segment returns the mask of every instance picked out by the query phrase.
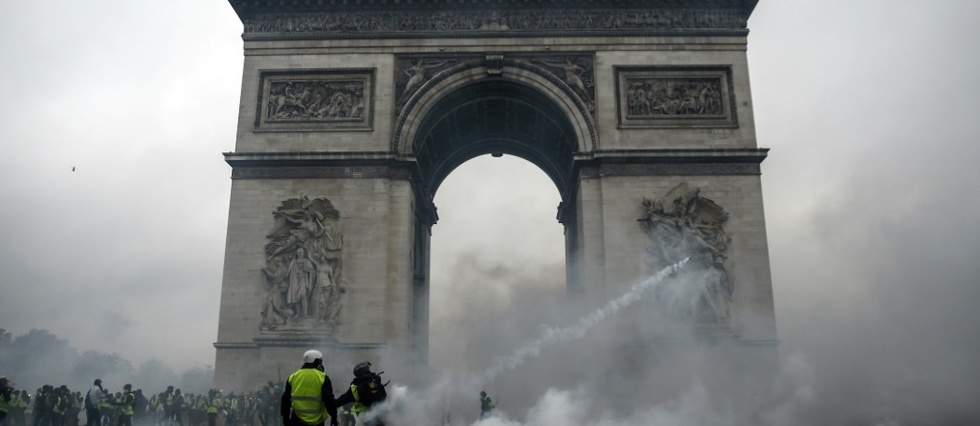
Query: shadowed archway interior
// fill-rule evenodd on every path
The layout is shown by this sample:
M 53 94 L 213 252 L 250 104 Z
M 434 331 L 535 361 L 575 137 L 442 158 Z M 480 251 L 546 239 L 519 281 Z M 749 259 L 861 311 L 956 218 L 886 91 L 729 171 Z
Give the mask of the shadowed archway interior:
M 458 166 L 470 159 L 483 154 L 509 154 L 523 158 L 541 168 L 555 184 L 563 197 L 572 181 L 573 156 L 577 148 L 574 131 L 566 115 L 548 98 L 528 86 L 501 78 L 491 78 L 464 86 L 440 99 L 420 124 L 418 136 L 412 143 L 423 179 L 423 185 L 429 194 L 434 194 L 444 179 Z

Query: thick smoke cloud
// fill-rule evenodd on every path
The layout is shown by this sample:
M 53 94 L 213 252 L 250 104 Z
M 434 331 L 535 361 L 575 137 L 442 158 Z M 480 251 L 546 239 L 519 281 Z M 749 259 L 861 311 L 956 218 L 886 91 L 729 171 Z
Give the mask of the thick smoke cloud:
M 977 312 L 980 240 L 975 224 L 980 213 L 980 157 L 977 82 L 980 3 L 951 0 L 929 2 L 762 0 L 751 19 L 748 49 L 758 145 L 773 148 L 762 169 L 781 353 L 778 371 L 765 385 L 752 424 L 977 424 L 980 319 Z M 79 349 L 118 352 L 138 366 L 157 358 L 179 371 L 213 362 L 230 173 L 218 153 L 233 150 L 241 81 L 241 26 L 225 1 L 105 2 L 11 1 L 0 4 L 0 89 L 5 95 L 0 108 L 0 222 L 0 326 L 17 336 L 35 328 L 50 330 Z M 567 325 L 593 307 L 561 305 L 564 263 L 561 228 L 554 219 L 557 195 L 542 173 L 531 179 L 505 157 L 482 167 L 479 160 L 460 167 L 436 196 L 442 219 L 433 231 L 432 364 L 458 374 L 482 369 L 535 336 L 542 325 Z M 714 397 L 712 375 L 705 374 L 659 404 L 614 409 L 600 383 L 612 373 L 601 328 L 581 341 L 548 349 L 514 375 L 503 375 L 486 389 L 500 399 L 502 417 L 483 424 L 724 425 L 746 420 L 739 405 Z M 477 401 L 469 395 L 428 397 L 437 415 L 449 410 L 456 425 L 476 422 Z M 644 391 L 653 392 L 670 377 L 657 377 Z M 687 364 L 677 370 L 697 377 L 698 370 Z M 478 207 L 456 215 L 453 205 Z M 487 184 L 487 175 L 510 179 Z M 451 192 L 455 178 L 465 191 Z M 425 387 L 403 390 L 422 396 Z M 385 366 L 393 380 L 401 374 Z

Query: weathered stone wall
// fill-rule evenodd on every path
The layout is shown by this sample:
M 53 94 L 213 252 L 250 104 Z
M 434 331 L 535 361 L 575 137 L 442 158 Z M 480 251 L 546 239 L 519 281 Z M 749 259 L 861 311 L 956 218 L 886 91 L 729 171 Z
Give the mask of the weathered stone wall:
M 258 368 L 248 368 L 257 376 L 240 379 L 250 383 L 274 370 L 268 369 L 280 359 L 295 361 L 305 346 L 362 352 L 408 341 L 411 298 L 409 253 L 412 239 L 412 196 L 407 182 L 369 178 L 342 179 L 237 179 L 233 180 L 219 324 L 218 355 L 216 370 L 218 383 L 238 382 L 235 376 L 243 374 L 241 366 L 258 364 Z M 344 238 L 344 279 L 349 287 L 342 298 L 341 325 L 334 336 L 318 341 L 304 337 L 293 343 L 277 340 L 284 336 L 260 332 L 261 311 L 268 298 L 268 289 L 261 270 L 266 264 L 265 244 L 269 241 L 266 237 L 276 226 L 272 213 L 282 201 L 302 194 L 329 198 L 341 213 L 340 221 Z
M 272 371 L 296 369 L 298 356 L 310 345 L 325 351 L 329 358 L 346 360 L 375 359 L 381 351 L 404 354 L 421 349 L 413 344 L 413 310 L 422 305 L 412 292 L 427 293 L 427 253 L 418 254 L 417 232 L 427 232 L 427 225 L 417 226 L 422 215 L 419 202 L 411 162 L 391 147 L 398 121 L 396 102 L 396 60 L 399 55 L 529 55 L 591 55 L 594 59 L 594 110 L 576 122 L 579 147 L 585 147 L 576 161 L 581 171 L 570 197 L 572 220 L 566 223 L 570 270 L 570 290 L 602 299 L 616 295 L 647 273 L 643 258 L 650 239 L 638 229 L 643 199 L 660 197 L 682 181 L 696 187 L 731 215 L 725 227 L 731 238 L 728 270 L 735 284 L 732 330 L 745 342 L 772 342 L 776 334 L 758 161 L 766 155 L 757 149 L 744 35 L 667 35 L 631 36 L 316 39 L 247 37 L 236 149 L 234 167 L 217 347 L 216 380 L 218 387 L 243 390 L 264 383 Z M 303 196 L 328 198 L 339 211 L 344 237 L 344 276 L 350 287 L 344 296 L 341 324 L 330 338 L 317 340 L 262 333 L 259 328 L 262 307 L 268 296 L 261 270 L 266 262 L 264 247 L 274 226 L 272 214 L 283 200 Z M 312 72 L 369 74 L 372 96 L 364 101 L 370 115 L 355 130 L 315 122 L 311 128 L 259 125 L 267 99 L 260 99 L 264 75 Z M 725 76 L 731 108 L 730 117 L 670 122 L 650 120 L 624 124 L 618 72 L 640 72 L 656 76 L 693 71 Z M 413 256 L 426 256 L 422 277 L 413 276 Z M 711 151 L 697 159 L 671 154 L 668 150 Z M 756 152 L 757 162 L 738 158 L 731 151 Z M 526 72 L 523 84 L 535 85 L 543 77 Z M 425 117 L 410 116 L 404 121 L 410 128 Z M 554 92 L 552 98 L 569 100 L 569 94 Z M 388 172 L 397 164 L 407 165 L 400 173 Z M 582 123 L 594 123 L 594 136 Z M 438 92 L 428 95 L 436 99 L 447 93 Z M 556 82 L 564 77 L 554 69 Z M 415 340 L 425 336 L 416 329 Z M 555 90 L 541 85 L 534 90 Z M 318 152 L 329 157 L 309 157 Z M 467 81 L 481 77 L 474 72 Z

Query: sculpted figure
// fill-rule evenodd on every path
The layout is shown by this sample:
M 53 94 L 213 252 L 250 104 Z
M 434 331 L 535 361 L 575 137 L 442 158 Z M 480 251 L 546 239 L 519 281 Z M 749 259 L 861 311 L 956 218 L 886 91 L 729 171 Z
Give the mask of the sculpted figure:
M 725 266 L 730 238 L 722 227 L 728 218 L 728 213 L 714 202 L 700 195 L 700 188 L 691 188 L 684 182 L 667 192 L 666 196 L 652 200 L 643 200 L 644 214 L 639 220 L 641 227 L 650 237 L 649 262 L 652 270 L 658 270 L 689 257 L 690 265 L 679 285 L 664 287 L 656 296 L 670 313 L 708 323 L 726 324 L 730 317 L 734 291 L 732 283 Z
M 537 61 L 547 66 L 563 70 L 563 79 L 581 98 L 585 103 L 589 105 L 591 111 L 592 107 L 593 109 L 591 96 L 582 78 L 585 68 L 578 65 L 573 62 L 571 57 L 566 57 L 564 62 L 559 62 L 542 59 L 538 59 Z
M 290 264 L 288 270 L 288 280 L 287 297 L 286 302 L 299 317 L 307 317 L 311 315 L 311 302 L 312 292 L 316 282 L 317 274 L 316 268 L 312 261 L 307 257 L 305 248 L 301 247 L 296 250 L 296 257 Z
M 288 319 L 294 316 L 294 312 L 289 307 L 286 302 L 286 295 L 288 288 L 288 283 L 283 279 L 287 271 L 277 259 L 270 267 L 263 268 L 262 271 L 270 285 L 268 289 L 268 298 L 262 310 L 262 318 L 261 327 L 269 329 L 274 329 L 286 323 Z
M 262 271 L 268 293 L 268 297 L 262 309 L 260 327 L 263 331 L 282 331 L 286 332 L 307 331 L 332 332 L 340 322 L 343 295 L 346 291 L 347 285 L 343 278 L 343 236 L 339 221 L 339 213 L 327 198 L 310 199 L 304 196 L 285 200 L 273 214 L 276 219 L 277 228 L 267 236 L 270 240 L 264 249 L 267 255 L 266 266 Z
M 427 80 L 426 74 L 426 70 L 440 67 L 449 62 L 444 60 L 433 64 L 425 64 L 425 58 L 420 58 L 415 64 L 411 64 L 404 72 L 409 78 L 401 95 L 402 99 L 407 99 L 407 97 L 413 93 Z

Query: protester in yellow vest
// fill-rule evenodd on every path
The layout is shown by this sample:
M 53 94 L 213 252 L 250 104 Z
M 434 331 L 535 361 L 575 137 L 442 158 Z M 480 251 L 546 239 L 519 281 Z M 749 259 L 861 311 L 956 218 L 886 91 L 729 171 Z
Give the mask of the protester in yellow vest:
M 353 411 L 359 418 L 364 413 L 370 411 L 373 406 L 382 404 L 387 396 L 385 384 L 381 382 L 380 376 L 383 372 L 375 373 L 370 370 L 371 362 L 364 361 L 353 368 L 354 377 L 346 393 L 337 398 L 337 405 L 344 405 L 353 402 Z M 377 410 L 368 417 L 363 419 L 365 426 L 384 426 L 386 414 Z
M 48 406 L 52 410 L 51 419 L 51 426 L 59 426 L 64 424 L 65 419 L 65 415 L 70 405 L 68 389 L 66 385 L 62 385 L 49 394 L 50 397 Z
M 127 383 L 124 387 L 124 391 L 122 395 L 113 402 L 113 404 L 119 407 L 117 426 L 132 426 L 132 419 L 134 412 L 135 397 L 132 391 L 132 385 Z
M 208 422 L 208 426 L 216 426 L 218 413 L 223 407 L 223 402 L 220 393 L 214 389 L 210 389 L 208 396 L 206 410 Z
M 303 357 L 304 365 L 289 377 L 285 385 L 280 404 L 280 412 L 285 426 L 323 426 L 329 416 L 330 426 L 338 426 L 337 413 L 337 408 L 333 393 L 332 384 L 330 380 L 323 371 L 323 354 L 316 350 L 308 350 Z
M 7 423 L 15 426 L 26 426 L 25 413 L 30 401 L 30 396 L 26 390 L 22 390 L 20 391 L 15 391 L 10 402 L 9 413 L 9 418 L 7 419 Z

